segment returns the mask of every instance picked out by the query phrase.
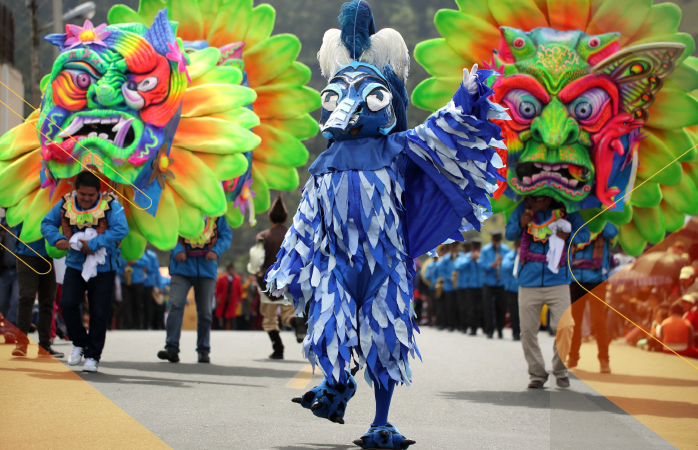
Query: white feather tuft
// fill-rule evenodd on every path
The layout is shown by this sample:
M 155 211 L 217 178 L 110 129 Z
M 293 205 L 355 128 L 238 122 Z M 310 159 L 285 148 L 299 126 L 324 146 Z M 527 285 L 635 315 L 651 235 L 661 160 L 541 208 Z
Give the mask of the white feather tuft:
M 330 29 L 324 34 L 322 46 L 317 55 L 321 70 L 322 75 L 329 80 L 339 69 L 354 61 L 350 57 L 348 51 L 341 42 L 341 31 L 338 29 Z
M 409 72 L 409 66 L 410 62 L 408 49 L 400 33 L 393 29 L 386 28 L 379 31 L 371 37 L 371 46 L 360 56 L 359 61 L 373 65 L 382 71 L 386 66 L 390 66 L 402 82 L 406 85 Z M 322 45 L 317 55 L 322 75 L 328 80 L 344 66 L 354 61 L 350 56 L 348 51 L 341 41 L 341 31 L 337 29 L 330 29 L 324 35 Z
M 409 72 L 409 66 L 410 62 L 408 49 L 403 38 L 400 33 L 390 28 L 386 28 L 379 31 L 371 37 L 371 46 L 360 56 L 360 61 L 368 63 L 373 65 L 382 71 L 384 67 L 389 65 L 400 79 L 406 85 Z

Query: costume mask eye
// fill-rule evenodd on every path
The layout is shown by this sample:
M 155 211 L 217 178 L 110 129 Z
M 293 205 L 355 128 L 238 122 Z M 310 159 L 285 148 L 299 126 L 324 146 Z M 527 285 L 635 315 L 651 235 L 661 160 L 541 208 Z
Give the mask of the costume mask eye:
M 132 109 L 138 111 L 144 107 L 145 101 L 138 91 L 138 85 L 135 81 L 129 81 L 122 84 L 122 92 L 125 101 L 128 106 Z M 140 82 L 142 83 L 146 81 L 147 79 Z
M 330 112 L 332 112 L 336 109 L 338 102 L 339 97 L 337 93 L 333 91 L 327 91 L 322 94 L 322 108 Z
M 148 77 L 140 82 L 137 87 L 137 90 L 143 92 L 147 92 L 153 89 L 157 86 L 158 82 L 158 78 L 156 77 Z
M 605 110 L 610 107 L 610 97 L 606 90 L 599 88 L 593 88 L 586 91 L 568 104 L 568 111 L 571 116 L 579 121 L 583 125 L 590 125 L 599 121 L 603 117 L 600 117 Z
M 503 99 L 503 101 L 510 109 L 513 114 L 515 121 L 522 124 L 529 124 L 542 112 L 542 104 L 539 99 L 529 92 L 523 89 L 512 89 L 507 93 Z
M 380 88 L 372 91 L 366 98 L 366 104 L 368 108 L 371 112 L 377 112 L 383 109 L 390 104 L 391 98 L 391 94 L 385 89 Z

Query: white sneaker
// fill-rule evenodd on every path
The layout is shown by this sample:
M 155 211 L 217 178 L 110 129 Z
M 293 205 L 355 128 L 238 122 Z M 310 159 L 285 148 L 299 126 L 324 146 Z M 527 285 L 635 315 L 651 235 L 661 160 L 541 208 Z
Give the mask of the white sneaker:
M 73 346 L 71 354 L 68 359 L 68 365 L 74 366 L 79 364 L 82 360 L 82 357 L 84 352 L 84 348 L 75 346 Z
M 97 372 L 98 370 L 98 361 L 92 358 L 86 358 L 82 370 L 84 372 Z

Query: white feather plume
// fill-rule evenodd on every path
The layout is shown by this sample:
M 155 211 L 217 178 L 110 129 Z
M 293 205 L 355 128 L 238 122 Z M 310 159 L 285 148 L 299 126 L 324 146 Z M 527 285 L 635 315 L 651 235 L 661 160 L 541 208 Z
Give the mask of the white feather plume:
M 354 61 L 349 55 L 348 51 L 341 41 L 341 30 L 337 29 L 330 29 L 325 32 L 322 45 L 317 55 L 321 70 L 322 75 L 328 80 L 342 67 Z
M 389 28 L 383 28 L 371 37 L 371 46 L 360 56 L 360 61 L 368 63 L 376 67 L 380 70 L 389 65 L 400 79 L 406 85 L 409 72 L 409 66 L 410 62 L 408 49 L 403 38 L 400 33 L 393 29 Z
M 371 36 L 371 46 L 359 58 L 359 62 L 365 62 L 374 66 L 380 70 L 389 65 L 406 86 L 409 70 L 409 52 L 403 38 L 395 29 L 385 28 Z M 354 61 L 349 55 L 348 51 L 341 41 L 341 31 L 337 29 L 330 29 L 324 35 L 322 45 L 317 55 L 322 75 L 328 80 L 339 70 L 346 65 Z

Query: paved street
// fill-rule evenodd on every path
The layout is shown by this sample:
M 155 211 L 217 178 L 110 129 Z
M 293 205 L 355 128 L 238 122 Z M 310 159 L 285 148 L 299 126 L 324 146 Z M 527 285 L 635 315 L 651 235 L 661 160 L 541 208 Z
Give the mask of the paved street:
M 173 449 L 216 449 L 341 450 L 357 448 L 350 443 L 365 431 L 373 417 L 373 391 L 361 380 L 356 396 L 349 405 L 344 426 L 317 419 L 290 399 L 318 383 L 320 376 L 310 379 L 309 366 L 300 356 L 300 347 L 289 333 L 283 333 L 287 360 L 274 362 L 265 358 L 271 351 L 267 334 L 260 332 L 212 332 L 211 365 L 196 364 L 195 331 L 183 331 L 181 362 L 176 364 L 159 361 L 155 355 L 164 343 L 164 332 L 151 331 L 109 332 L 99 374 L 79 374 L 88 382 Z M 552 389 L 533 391 L 525 389 L 528 379 L 520 343 L 510 340 L 490 340 L 426 328 L 417 340 L 425 362 L 414 362 L 414 383 L 410 390 L 403 386 L 396 389 L 390 420 L 408 437 L 417 441 L 416 450 L 423 449 L 672 449 L 672 445 L 573 376 L 571 391 Z M 546 360 L 552 355 L 552 337 L 542 332 L 540 337 Z M 595 358 L 595 348 L 585 345 L 582 357 Z M 67 343 L 57 347 L 69 353 Z

